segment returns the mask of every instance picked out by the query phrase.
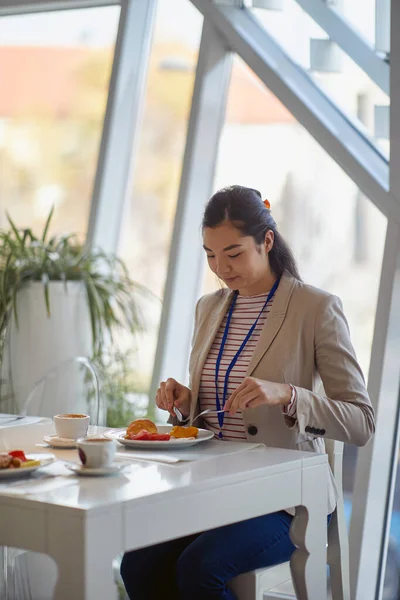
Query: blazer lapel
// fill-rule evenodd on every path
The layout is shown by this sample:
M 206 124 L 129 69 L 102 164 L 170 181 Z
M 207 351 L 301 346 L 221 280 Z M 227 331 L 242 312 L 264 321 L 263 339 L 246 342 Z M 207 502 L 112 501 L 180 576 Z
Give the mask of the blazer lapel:
M 200 347 L 196 359 L 196 363 L 192 375 L 192 393 L 191 418 L 193 418 L 196 409 L 201 375 L 206 359 L 215 337 L 232 300 L 233 292 L 227 291 L 222 299 L 218 299 L 215 307 L 211 309 L 211 312 L 202 329 L 199 330 L 197 335 L 203 342 Z
M 271 310 L 267 318 L 266 323 L 261 333 L 246 372 L 246 376 L 250 376 L 262 358 L 268 350 L 273 341 L 280 329 L 285 318 L 290 298 L 294 288 L 296 280 L 287 273 L 283 273 L 280 283 L 273 300 Z

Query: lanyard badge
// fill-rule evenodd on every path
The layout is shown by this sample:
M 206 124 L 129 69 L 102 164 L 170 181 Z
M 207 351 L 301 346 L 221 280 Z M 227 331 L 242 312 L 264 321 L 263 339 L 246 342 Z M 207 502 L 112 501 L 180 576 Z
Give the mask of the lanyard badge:
M 278 278 L 271 289 L 265 302 L 257 317 L 228 367 L 225 375 L 224 382 L 222 404 L 222 408 L 221 405 L 218 389 L 218 378 L 220 365 L 227 339 L 232 316 L 238 295 L 238 291 L 235 291 L 229 310 L 225 327 L 216 363 L 215 374 L 216 404 L 217 410 L 221 410 L 225 406 L 228 386 L 229 376 L 239 357 L 255 329 L 261 315 L 273 297 L 278 287 L 281 278 Z M 218 436 L 221 440 L 223 436 L 222 430 L 223 426 L 225 413 L 223 412 L 217 414 L 220 430 Z

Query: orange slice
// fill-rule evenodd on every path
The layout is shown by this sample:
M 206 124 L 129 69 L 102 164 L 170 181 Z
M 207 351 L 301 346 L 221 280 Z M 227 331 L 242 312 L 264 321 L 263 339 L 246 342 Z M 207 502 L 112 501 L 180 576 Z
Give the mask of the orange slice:
M 187 438 L 192 437 L 196 438 L 198 434 L 198 430 L 199 431 L 197 427 L 191 427 L 175 426 L 171 429 L 170 434 L 170 436 L 174 438 Z

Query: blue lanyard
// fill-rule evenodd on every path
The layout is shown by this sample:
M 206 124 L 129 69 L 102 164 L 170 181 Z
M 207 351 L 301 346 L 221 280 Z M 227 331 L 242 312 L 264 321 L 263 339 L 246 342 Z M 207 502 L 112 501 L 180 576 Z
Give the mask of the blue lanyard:
M 271 289 L 265 302 L 256 319 L 229 365 L 225 375 L 223 393 L 222 407 L 225 407 L 229 377 L 230 373 L 251 336 L 258 322 L 261 315 L 273 297 L 278 287 L 281 278 L 278 278 Z M 229 311 L 216 363 L 215 374 L 216 404 L 217 410 L 221 410 L 221 406 L 218 389 L 218 378 L 220 365 L 227 339 L 230 323 L 238 295 L 238 291 L 235 292 Z M 223 437 L 222 430 L 225 413 L 223 412 L 217 414 L 220 429 L 219 438 Z

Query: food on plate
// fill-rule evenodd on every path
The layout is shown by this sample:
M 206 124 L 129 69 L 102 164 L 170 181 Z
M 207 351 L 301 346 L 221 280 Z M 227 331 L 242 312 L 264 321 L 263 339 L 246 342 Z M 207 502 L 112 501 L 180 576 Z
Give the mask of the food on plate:
M 138 433 L 125 436 L 127 439 L 139 441 L 170 441 L 170 434 L 163 434 L 151 432 L 147 431 L 143 429 Z
M 126 435 L 126 439 L 131 439 L 131 436 L 137 434 L 142 430 L 146 431 L 150 433 L 158 433 L 157 427 L 151 420 L 147 419 L 137 419 L 131 422 L 127 428 Z
M 190 427 L 174 426 L 169 433 L 159 433 L 156 425 L 150 419 L 136 419 L 135 421 L 131 422 L 126 431 L 125 438 L 126 439 L 137 441 L 169 441 L 171 437 L 175 439 L 182 438 L 182 439 L 189 438 L 196 438 L 199 431 L 197 427 Z
M 19 468 L 22 462 L 19 458 L 14 458 L 6 453 L 1 453 L 0 456 L 0 469 L 17 468 Z
M 189 438 L 191 437 L 196 438 L 198 434 L 198 430 L 199 431 L 197 427 L 191 427 L 175 426 L 171 429 L 170 434 L 170 436 L 174 438 Z
M 33 460 L 28 460 L 26 461 L 21 463 L 20 468 L 29 468 L 35 466 L 39 466 L 40 464 L 40 460 L 35 460 L 31 459 Z
M 25 455 L 24 451 L 20 450 L 16 450 L 8 452 L 8 455 L 15 458 L 19 458 L 22 461 L 26 461 L 27 459 Z
M 15 450 L 7 453 L 0 453 L 0 469 L 8 469 L 23 468 L 27 468 L 40 465 L 40 460 L 31 460 L 25 456 L 25 453 L 21 450 Z

